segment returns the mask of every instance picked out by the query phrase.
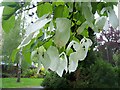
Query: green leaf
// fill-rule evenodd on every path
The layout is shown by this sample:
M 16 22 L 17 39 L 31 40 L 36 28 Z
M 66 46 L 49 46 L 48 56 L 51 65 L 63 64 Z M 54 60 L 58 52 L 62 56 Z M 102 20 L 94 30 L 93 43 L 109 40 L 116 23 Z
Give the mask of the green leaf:
M 30 49 L 33 42 L 32 40 L 29 44 L 22 48 L 22 53 L 24 61 L 25 59 L 30 65 L 32 61 L 31 58 L 31 53 Z
M 101 12 L 101 11 L 104 7 L 105 9 L 105 3 L 103 2 L 99 2 L 97 6 L 97 12 L 100 16 Z
M 87 31 L 86 29 L 79 35 L 82 35 L 84 37 L 89 37 L 88 29 Z
M 93 22 L 94 18 L 94 16 L 91 9 L 93 7 L 90 7 L 89 3 L 85 2 L 83 3 L 82 4 L 82 11 L 84 16 L 87 21 L 87 22 L 91 24 Z
M 22 52 L 24 59 L 25 60 L 26 60 L 30 65 L 32 61 L 31 60 L 31 53 L 28 51 L 27 50 L 24 46 L 24 48 Z
M 64 5 L 65 4 L 64 0 L 58 0 L 52 3 L 53 4 L 57 5 L 55 6 Z
M 8 33 L 10 30 L 14 28 L 15 24 L 15 16 L 14 15 L 9 18 L 10 19 L 4 20 L 3 18 L 2 23 L 2 27 L 4 31 Z
M 63 17 L 68 17 L 69 14 L 69 10 L 67 6 L 64 6 Z
M 44 4 L 37 6 L 37 13 L 38 17 L 40 17 L 44 15 L 49 13 L 50 15 L 52 12 L 52 5 L 49 3 L 44 3 Z
M 92 9 L 92 13 L 95 14 L 97 9 L 97 6 L 99 2 L 91 2 Z
M 19 49 L 14 49 L 12 53 L 10 59 L 11 57 L 12 62 L 14 62 L 16 58 L 16 56 L 19 51 Z
M 2 17 L 3 20 L 7 20 L 12 16 L 13 16 L 14 13 L 15 15 L 16 9 L 17 8 L 14 8 L 6 6 L 5 8 L 4 6 Z
M 45 49 L 46 49 L 50 48 L 48 47 L 51 46 L 53 42 L 52 43 L 52 39 L 49 40 L 49 41 L 44 44 Z
M 75 5 L 76 9 L 79 11 L 81 11 L 81 2 L 76 2 Z
M 57 46 L 61 48 L 62 47 L 66 45 L 70 37 L 70 34 L 71 22 L 69 19 L 65 18 L 57 18 L 56 20 L 56 24 L 57 28 L 54 41 L 56 45 Z
M 71 0 L 70 1 L 72 2 L 67 2 L 67 4 L 69 7 L 68 6 L 69 12 L 73 12 L 73 2 L 75 1 Z
M 2 6 L 6 6 L 13 7 L 19 6 L 19 3 L 12 1 L 14 2 L 9 2 L 7 1 L 6 3 L 6 0 L 3 0 L 1 4 Z
M 59 6 L 55 8 L 54 13 L 54 18 L 56 19 L 57 18 L 64 17 L 68 17 L 69 13 L 69 8 L 68 10 L 67 6 L 59 5 Z

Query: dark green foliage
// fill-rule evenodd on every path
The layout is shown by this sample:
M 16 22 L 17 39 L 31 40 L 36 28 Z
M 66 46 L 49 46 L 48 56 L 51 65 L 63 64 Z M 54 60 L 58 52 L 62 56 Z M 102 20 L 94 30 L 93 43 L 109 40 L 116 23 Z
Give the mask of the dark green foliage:
M 52 72 L 51 72 L 47 74 L 42 84 L 42 86 L 44 86 L 48 88 L 70 88 L 70 84 L 69 86 L 68 81 L 67 79 L 63 77 L 59 77 L 56 73 Z
M 118 70 L 118 68 L 114 67 L 109 63 L 107 63 L 107 62 L 100 59 L 96 61 L 95 64 L 91 65 L 90 72 L 91 70 L 90 74 L 91 78 L 90 76 L 90 85 L 91 87 L 102 88 L 100 87 L 105 88 L 114 88 L 118 87 L 118 79 L 119 81 L 118 76 L 118 72 L 115 70 Z

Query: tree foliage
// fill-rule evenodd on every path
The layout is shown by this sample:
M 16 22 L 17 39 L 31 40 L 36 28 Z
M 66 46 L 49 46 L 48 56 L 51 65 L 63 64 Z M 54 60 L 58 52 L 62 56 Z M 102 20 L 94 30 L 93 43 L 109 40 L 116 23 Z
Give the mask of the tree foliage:
M 36 3 L 36 7 L 35 4 L 32 8 L 38 7 L 37 8 L 35 15 L 36 14 L 38 18 L 35 22 L 31 23 L 28 27 L 25 28 L 25 33 L 24 38 L 20 45 L 19 45 L 17 49 L 23 48 L 23 49 L 22 53 L 24 58 L 26 58 L 26 60 L 30 61 L 31 59 L 36 57 L 39 64 L 39 67 L 41 67 L 41 63 L 46 69 L 51 69 L 51 70 L 56 72 L 59 76 L 62 76 L 64 70 L 69 73 L 75 71 L 78 65 L 78 61 L 81 61 L 85 59 L 87 55 L 87 53 L 90 49 L 90 47 L 92 44 L 92 40 L 90 39 L 91 35 L 90 33 L 94 31 L 94 32 L 98 32 L 102 30 L 103 27 L 107 27 L 105 24 L 107 17 L 114 28 L 118 28 L 118 20 L 113 9 L 113 5 L 117 5 L 117 2 L 106 2 L 106 0 L 104 0 L 104 2 L 93 2 L 66 2 L 62 0 L 62 2 L 56 2 L 52 1 L 46 2 L 42 2 Z M 10 5 L 6 3 L 7 4 L 2 4 L 5 6 L 3 12 L 3 23 L 2 21 L 4 31 L 9 32 L 11 27 L 12 29 L 15 24 L 14 23 L 10 24 L 7 23 L 12 22 L 16 21 L 15 20 L 15 14 L 20 14 L 16 11 L 22 11 L 19 13 L 25 13 L 23 12 L 31 9 L 30 7 L 31 3 L 24 3 L 21 5 L 17 3 L 11 3 Z M 95 19 L 95 13 L 99 13 L 99 18 Z M 16 53 L 15 52 L 12 57 L 16 57 Z M 9 25 L 9 28 L 4 27 Z M 24 6 L 25 8 L 21 10 Z M 13 62 L 14 60 L 16 58 L 13 58 Z

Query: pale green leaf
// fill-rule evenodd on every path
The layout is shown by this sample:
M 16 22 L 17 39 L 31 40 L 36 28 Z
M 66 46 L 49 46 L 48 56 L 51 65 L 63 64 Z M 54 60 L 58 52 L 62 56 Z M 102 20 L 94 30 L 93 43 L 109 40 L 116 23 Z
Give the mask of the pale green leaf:
M 37 50 L 33 50 L 35 51 L 32 51 L 31 56 L 31 60 L 33 60 L 37 53 Z
M 86 22 L 82 23 L 82 25 L 77 29 L 77 33 L 80 34 L 83 32 L 87 25 L 87 22 Z
M 69 19 L 65 18 L 57 18 L 56 20 L 56 24 L 57 28 L 54 41 L 57 47 L 62 47 L 66 45 L 70 37 L 70 31 L 71 23 Z
M 99 32 L 98 27 L 94 25 L 92 28 L 94 31 L 95 32 L 99 33 L 97 32 Z
M 89 6 L 91 6 L 89 2 L 83 2 L 82 5 L 82 11 L 84 16 L 87 21 L 87 22 L 91 24 L 93 22 L 94 18 L 94 16 L 91 9 L 93 8 Z
M 45 51 L 44 53 L 44 57 L 42 57 L 41 61 L 43 65 L 46 70 L 50 67 L 51 61 L 47 53 Z
M 43 53 L 46 52 L 45 48 L 42 46 L 41 45 L 38 49 L 38 53 L 41 55 L 45 54 Z
M 103 29 L 104 26 L 107 19 L 105 16 L 100 16 L 102 17 L 97 18 L 95 22 L 95 26 L 99 27 L 97 28 L 99 29 Z

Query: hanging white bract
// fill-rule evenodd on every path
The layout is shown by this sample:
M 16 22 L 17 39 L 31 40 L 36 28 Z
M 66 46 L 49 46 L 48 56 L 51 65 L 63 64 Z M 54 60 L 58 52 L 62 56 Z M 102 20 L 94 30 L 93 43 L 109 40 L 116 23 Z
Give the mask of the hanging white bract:
M 92 45 L 92 41 L 91 40 L 87 38 L 83 38 L 79 43 L 75 41 L 71 41 L 68 46 L 66 50 L 66 54 L 65 52 L 62 52 L 60 55 L 58 50 L 57 47 L 53 46 L 50 46 L 47 51 L 45 50 L 43 46 L 39 47 L 38 50 L 39 63 L 40 63 L 39 65 L 43 64 L 41 65 L 43 65 L 45 69 L 49 69 L 56 72 L 61 78 L 63 74 L 64 69 L 65 70 L 67 74 L 68 70 L 70 72 L 68 73 L 73 72 L 77 69 L 78 63 L 78 61 L 82 61 L 86 58 L 89 47 Z M 73 47 L 75 51 L 76 52 L 72 52 L 69 57 L 68 59 L 67 56 L 67 55 L 72 46 L 73 46 Z M 33 55 L 36 55 L 33 53 L 36 53 L 36 51 L 33 51 L 32 55 L 31 55 L 33 59 Z

